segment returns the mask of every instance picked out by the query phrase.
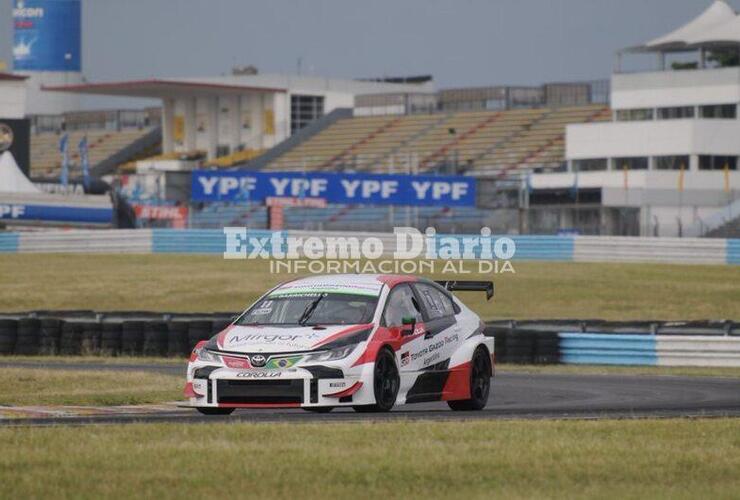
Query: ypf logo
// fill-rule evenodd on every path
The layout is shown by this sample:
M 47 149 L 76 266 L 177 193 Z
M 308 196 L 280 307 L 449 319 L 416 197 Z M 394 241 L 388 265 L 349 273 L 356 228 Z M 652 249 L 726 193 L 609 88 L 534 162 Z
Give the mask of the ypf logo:
M 0 122 L 0 152 L 8 150 L 12 146 L 14 138 L 13 130 L 6 124 Z
M 265 356 L 258 354 L 250 357 L 250 361 L 253 367 L 261 367 L 265 366 L 267 360 Z

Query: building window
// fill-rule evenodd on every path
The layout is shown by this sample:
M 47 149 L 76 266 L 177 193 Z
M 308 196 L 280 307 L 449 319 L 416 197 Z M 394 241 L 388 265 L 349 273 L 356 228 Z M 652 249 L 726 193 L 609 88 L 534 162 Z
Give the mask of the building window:
M 625 157 L 623 158 L 615 158 L 615 168 L 618 170 L 622 170 L 626 168 L 630 170 L 646 170 L 648 167 L 648 157 Z
M 600 171 L 607 170 L 607 158 L 601 158 L 597 159 L 589 159 L 573 160 L 573 172 Z
M 291 95 L 291 134 L 307 125 L 314 120 L 324 115 L 324 96 L 298 95 Z
M 694 108 L 690 106 L 683 106 L 681 107 L 674 107 L 658 108 L 658 119 L 664 120 L 673 119 L 677 119 L 694 118 Z
M 678 156 L 659 156 L 655 158 L 656 162 L 655 165 L 657 170 L 680 170 L 682 167 L 685 171 L 689 169 L 689 155 L 680 155 Z
M 737 170 L 737 156 L 721 156 L 699 155 L 699 170 L 724 170 L 726 167 L 730 170 Z
M 711 105 L 701 106 L 701 118 L 735 119 L 737 106 L 734 104 L 725 104 L 721 105 Z
M 622 109 L 616 111 L 616 121 L 637 121 L 652 120 L 654 115 L 653 114 L 653 109 L 649 108 L 642 108 L 638 109 Z

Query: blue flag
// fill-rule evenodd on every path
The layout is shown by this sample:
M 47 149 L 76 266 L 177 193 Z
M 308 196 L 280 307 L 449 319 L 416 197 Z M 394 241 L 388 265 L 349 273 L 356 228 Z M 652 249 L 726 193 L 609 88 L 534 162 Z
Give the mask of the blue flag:
M 60 176 L 60 181 L 61 185 L 66 186 L 68 185 L 69 167 L 69 137 L 66 133 L 60 138 L 59 145 L 59 149 L 62 155 L 62 162 Z
M 527 172 L 526 179 L 526 185 L 527 193 L 531 195 L 534 190 L 531 180 L 531 172 Z
M 86 136 L 83 136 L 78 145 L 78 147 L 81 163 L 83 178 L 83 184 L 86 189 L 89 187 L 90 180 L 89 167 L 88 144 Z

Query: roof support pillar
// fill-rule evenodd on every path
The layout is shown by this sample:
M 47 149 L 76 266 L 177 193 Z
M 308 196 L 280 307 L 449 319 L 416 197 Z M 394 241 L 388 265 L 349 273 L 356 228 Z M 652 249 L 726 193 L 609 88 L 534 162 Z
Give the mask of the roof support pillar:
M 197 125 L 196 122 L 196 100 L 194 97 L 184 98 L 184 125 L 185 127 L 184 148 L 186 152 L 192 152 L 197 149 L 196 140 Z
M 208 117 L 207 132 L 207 159 L 215 159 L 217 155 L 219 128 L 218 117 L 219 119 L 219 101 L 218 97 L 210 97 L 207 101 L 207 113 Z
M 238 151 L 242 142 L 241 139 L 241 128 L 242 106 L 242 96 L 238 95 L 233 98 L 233 105 L 232 112 L 230 116 L 230 126 L 231 136 L 229 146 L 230 144 L 231 153 Z
M 175 108 L 174 99 L 170 98 L 163 99 L 162 118 L 162 152 L 166 154 L 172 153 L 174 150 L 174 106 Z

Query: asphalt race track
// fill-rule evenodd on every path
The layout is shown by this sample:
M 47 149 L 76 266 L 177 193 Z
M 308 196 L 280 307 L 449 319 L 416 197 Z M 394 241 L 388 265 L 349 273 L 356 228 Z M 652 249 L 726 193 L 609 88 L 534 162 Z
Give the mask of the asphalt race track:
M 491 402 L 485 410 L 477 412 L 452 412 L 445 403 L 427 403 L 402 406 L 387 414 L 358 414 L 350 409 L 336 410 L 328 414 L 317 414 L 298 409 L 238 410 L 230 416 L 223 417 L 203 416 L 191 409 L 177 408 L 152 414 L 115 414 L 72 417 L 0 419 L 0 425 L 72 425 L 151 422 L 203 423 L 208 422 L 283 422 L 395 420 L 488 419 L 574 419 L 665 417 L 740 417 L 740 378 L 719 378 L 641 375 L 579 375 L 511 373 L 499 372 L 494 379 Z M 81 363 L 77 364 L 61 364 L 25 362 L 0 362 L 0 367 L 38 367 L 75 370 L 142 370 L 185 375 L 183 367 L 162 365 L 132 364 L 122 365 Z

